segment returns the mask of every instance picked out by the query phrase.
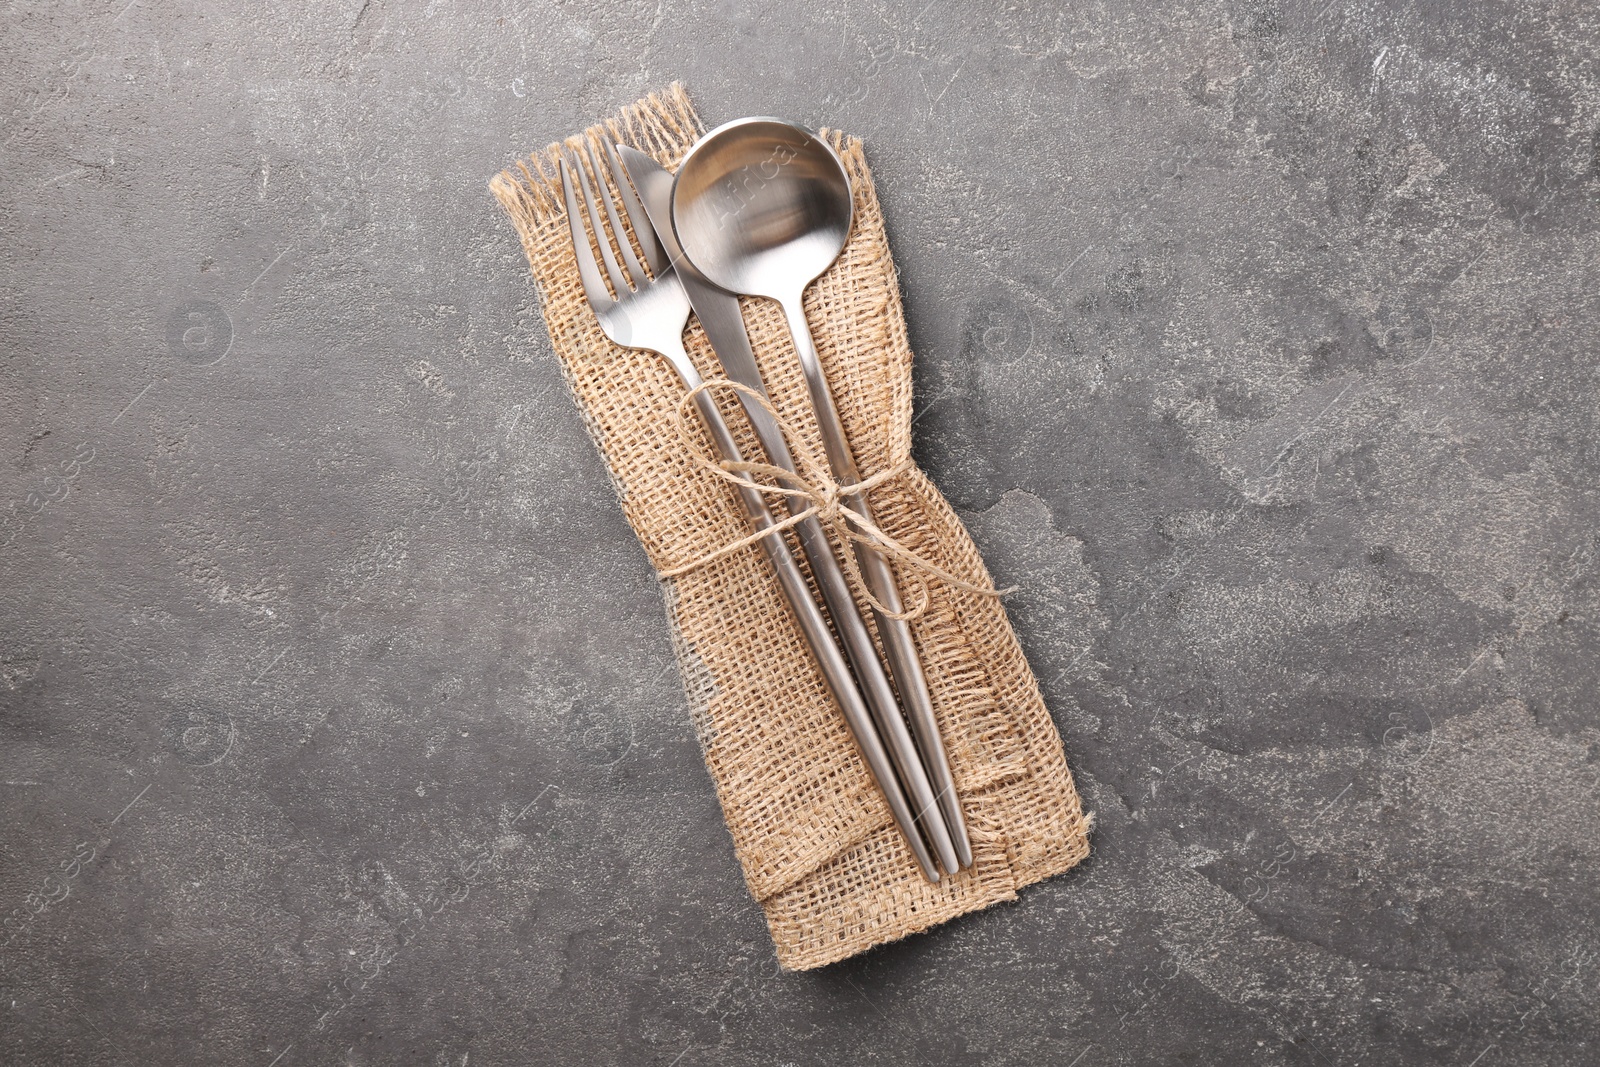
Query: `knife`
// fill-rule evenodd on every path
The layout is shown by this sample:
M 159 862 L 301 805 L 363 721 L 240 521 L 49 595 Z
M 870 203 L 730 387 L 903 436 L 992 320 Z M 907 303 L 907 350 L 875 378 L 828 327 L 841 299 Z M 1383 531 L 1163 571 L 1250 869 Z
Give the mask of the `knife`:
M 946 872 L 973 863 L 970 841 L 926 687 L 905 693 L 916 736 L 913 740 L 871 637 L 820 522 L 813 516 L 794 527 L 884 742 L 916 810 L 922 828 Z M 739 309 L 738 297 L 711 284 L 686 260 L 671 223 L 673 175 L 645 153 L 627 146 L 617 146 L 620 157 L 655 233 L 680 279 L 694 311 L 728 377 L 766 399 L 767 394 Z M 793 472 L 796 465 L 776 419 L 754 398 L 741 394 L 740 400 L 759 441 L 773 464 Z M 807 503 L 802 498 L 788 497 L 790 512 L 803 510 Z

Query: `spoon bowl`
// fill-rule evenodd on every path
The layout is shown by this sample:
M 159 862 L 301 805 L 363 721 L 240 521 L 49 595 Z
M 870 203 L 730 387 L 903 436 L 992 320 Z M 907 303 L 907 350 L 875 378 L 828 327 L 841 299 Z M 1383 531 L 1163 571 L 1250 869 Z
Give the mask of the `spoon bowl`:
M 673 227 L 687 260 L 714 284 L 730 291 L 785 301 L 794 299 L 839 256 L 849 233 L 854 212 L 849 177 L 833 149 L 805 128 L 778 119 L 757 117 L 737 120 L 716 128 L 701 139 L 683 160 L 674 183 L 672 207 Z

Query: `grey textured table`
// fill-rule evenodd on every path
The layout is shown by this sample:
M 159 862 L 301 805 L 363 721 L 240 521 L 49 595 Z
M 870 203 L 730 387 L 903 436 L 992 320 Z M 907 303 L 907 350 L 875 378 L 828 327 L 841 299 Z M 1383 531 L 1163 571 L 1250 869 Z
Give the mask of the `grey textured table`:
M 1024 5 L 437 4 L 203 5 L 13 3 L 4 13 L 0 484 L 0 679 L 0 1059 L 7 1064 L 1074 1064 L 1591 1064 L 1600 1060 L 1596 523 L 1600 24 L 1585 4 L 1542 15 L 1515 4 L 1093 4 L 1055 15 Z M 553 364 L 519 248 L 484 184 L 507 161 L 678 77 L 712 123 L 755 111 L 845 127 L 866 138 L 897 251 L 918 365 L 917 454 L 969 521 L 999 580 L 1023 586 L 1010 606 L 1098 825 L 1089 862 L 1007 905 L 814 974 L 777 974 L 699 759 L 656 590 Z

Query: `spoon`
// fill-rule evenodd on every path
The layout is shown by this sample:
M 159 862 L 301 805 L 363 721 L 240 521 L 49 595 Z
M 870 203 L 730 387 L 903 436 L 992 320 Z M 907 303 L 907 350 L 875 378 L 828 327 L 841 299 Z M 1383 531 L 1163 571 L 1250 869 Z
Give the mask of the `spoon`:
M 812 281 L 830 267 L 844 248 L 853 220 L 853 199 L 848 173 L 831 147 L 804 128 L 778 119 L 756 117 L 726 123 L 699 140 L 682 162 L 673 185 L 672 226 L 688 262 L 711 282 L 732 292 L 775 300 L 782 307 L 816 415 L 833 477 L 846 486 L 862 481 L 804 315 L 803 294 Z M 899 769 L 920 810 L 934 850 L 964 867 L 973 864 L 971 847 L 922 667 L 907 622 L 878 613 L 876 620 L 888 662 L 922 755 Z M 888 560 L 872 546 L 856 543 L 857 561 L 870 590 L 892 612 L 903 607 Z M 873 521 L 864 493 L 842 495 L 845 505 Z M 887 734 L 901 725 L 896 715 L 879 725 Z M 917 785 L 932 785 L 932 796 L 922 795 Z

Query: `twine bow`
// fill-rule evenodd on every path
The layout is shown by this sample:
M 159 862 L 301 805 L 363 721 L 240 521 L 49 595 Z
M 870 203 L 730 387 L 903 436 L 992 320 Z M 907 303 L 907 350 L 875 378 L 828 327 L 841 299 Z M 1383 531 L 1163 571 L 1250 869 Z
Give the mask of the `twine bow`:
M 718 548 L 686 564 L 659 571 L 662 577 L 675 578 L 717 561 L 815 517 L 841 545 L 866 545 L 906 564 L 915 571 L 919 588 L 914 607 L 893 611 L 875 595 L 861 573 L 853 551 L 838 552 L 852 584 L 883 617 L 907 621 L 920 617 L 929 605 L 929 577 L 962 591 L 995 599 L 1016 590 L 1014 586 L 998 590 L 988 583 L 977 584 L 953 574 L 907 547 L 874 524 L 864 513 L 844 502 L 904 475 L 914 464 L 909 456 L 855 483 L 839 484 L 825 459 L 818 456 L 760 392 L 726 378 L 701 382 L 680 400 L 673 426 L 695 464 L 742 489 L 788 498 L 791 511 L 789 517 Z M 706 453 L 692 430 L 689 410 L 702 395 L 712 395 L 716 389 L 730 389 L 756 402 L 771 416 L 795 453 L 797 472 L 764 462 L 716 460 Z M 769 483 L 755 480 L 751 475 L 762 475 L 774 480 Z M 808 501 L 805 507 L 794 510 L 795 500 Z

